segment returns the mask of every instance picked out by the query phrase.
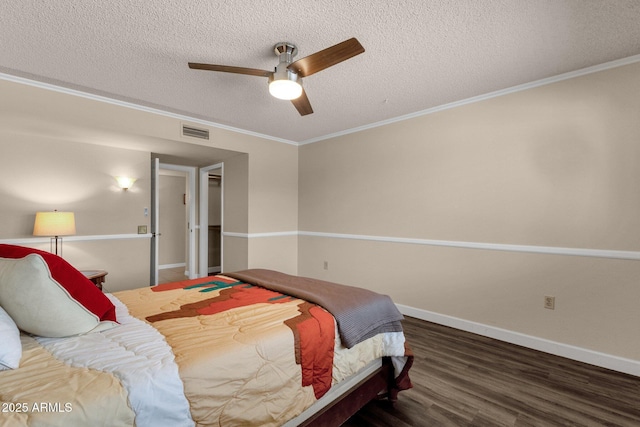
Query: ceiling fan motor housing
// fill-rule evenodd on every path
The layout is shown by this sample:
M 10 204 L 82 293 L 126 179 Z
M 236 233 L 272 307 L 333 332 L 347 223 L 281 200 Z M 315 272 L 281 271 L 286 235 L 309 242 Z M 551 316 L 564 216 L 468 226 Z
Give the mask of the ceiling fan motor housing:
M 269 83 L 275 80 L 288 80 L 302 84 L 302 79 L 296 73 L 291 70 L 287 68 L 287 63 L 279 63 L 275 68 L 274 72 L 269 78 Z
M 274 51 L 279 58 L 280 63 L 285 62 L 288 64 L 291 63 L 293 58 L 297 55 L 298 51 L 297 47 L 291 43 L 287 42 L 280 42 L 274 46 Z

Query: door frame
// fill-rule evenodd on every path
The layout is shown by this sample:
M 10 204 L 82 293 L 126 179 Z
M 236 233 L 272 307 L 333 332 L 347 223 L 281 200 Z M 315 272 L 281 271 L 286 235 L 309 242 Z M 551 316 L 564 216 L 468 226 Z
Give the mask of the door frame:
M 156 181 L 152 188 L 152 242 L 151 246 L 152 258 L 151 285 L 157 285 L 159 264 L 158 260 L 159 246 L 158 238 L 161 234 L 159 228 L 159 203 L 160 195 L 158 182 L 159 178 L 159 171 L 163 169 L 182 172 L 186 173 L 187 191 L 186 197 L 187 215 L 187 238 L 188 242 L 187 249 L 187 256 L 188 260 L 187 267 L 188 276 L 190 279 L 197 278 L 196 261 L 197 257 L 195 235 L 196 222 L 195 218 L 196 212 L 196 167 L 162 163 L 156 158 L 151 165 L 156 165 L 156 169 L 152 167 L 152 181 Z
M 221 270 L 224 271 L 224 181 L 224 162 L 223 162 L 200 168 L 199 173 L 200 181 L 199 204 L 199 276 L 202 277 L 208 276 L 208 234 L 209 202 L 209 175 L 211 171 L 220 169 L 221 179 L 221 194 L 220 215 L 221 221 L 220 246 L 220 262 Z
M 151 158 L 151 206 L 150 231 L 151 235 L 150 246 L 150 286 L 156 286 L 158 283 L 159 259 L 159 247 L 158 243 L 159 231 L 159 193 L 158 189 L 159 183 L 159 158 Z

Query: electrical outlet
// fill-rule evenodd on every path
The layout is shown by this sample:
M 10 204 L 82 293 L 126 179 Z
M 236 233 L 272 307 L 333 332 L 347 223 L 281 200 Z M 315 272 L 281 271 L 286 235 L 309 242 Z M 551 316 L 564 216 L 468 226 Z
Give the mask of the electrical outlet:
M 552 310 L 556 309 L 555 308 L 555 297 L 553 296 L 544 296 L 544 308 Z
M 324 270 L 328 270 L 328 261 L 324 261 L 324 267 L 323 265 Z

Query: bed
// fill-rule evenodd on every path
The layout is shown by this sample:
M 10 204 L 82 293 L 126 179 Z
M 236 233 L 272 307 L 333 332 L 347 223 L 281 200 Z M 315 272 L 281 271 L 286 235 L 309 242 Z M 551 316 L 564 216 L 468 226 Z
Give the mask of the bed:
M 401 331 L 401 315 L 388 297 L 361 289 L 265 270 L 247 270 L 104 295 L 64 260 L 46 252 L 9 245 L 0 246 L 0 426 L 74 425 L 137 426 L 250 426 L 339 425 L 366 403 L 383 395 L 395 401 L 398 391 L 412 387 L 408 375 L 413 358 Z

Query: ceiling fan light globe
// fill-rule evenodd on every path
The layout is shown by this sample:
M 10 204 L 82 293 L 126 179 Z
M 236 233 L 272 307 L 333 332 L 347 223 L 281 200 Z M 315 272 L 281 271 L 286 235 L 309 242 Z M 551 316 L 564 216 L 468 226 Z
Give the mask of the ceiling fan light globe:
M 269 83 L 269 91 L 271 95 L 279 99 L 286 100 L 290 100 L 295 99 L 301 96 L 302 92 L 302 86 L 297 82 L 290 80 L 274 80 Z

